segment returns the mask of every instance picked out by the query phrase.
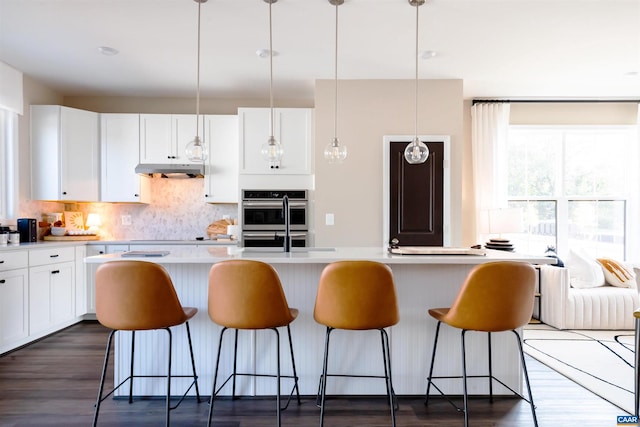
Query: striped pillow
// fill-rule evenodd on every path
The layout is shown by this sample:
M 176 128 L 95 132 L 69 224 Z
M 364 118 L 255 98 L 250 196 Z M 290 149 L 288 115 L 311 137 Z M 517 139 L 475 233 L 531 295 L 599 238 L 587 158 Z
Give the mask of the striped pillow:
M 636 288 L 637 286 L 635 278 L 636 276 L 632 269 L 627 267 L 623 263 L 607 258 L 597 258 L 598 262 L 602 267 L 606 282 L 613 286 L 627 288 Z

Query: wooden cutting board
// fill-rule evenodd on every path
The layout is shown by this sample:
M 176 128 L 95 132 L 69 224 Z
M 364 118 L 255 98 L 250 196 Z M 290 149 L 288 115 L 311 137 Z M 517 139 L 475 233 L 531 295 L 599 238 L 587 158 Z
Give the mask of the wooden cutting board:
M 59 236 L 47 235 L 42 238 L 46 241 L 82 241 L 99 240 L 99 237 L 96 235 L 83 235 L 63 236 Z

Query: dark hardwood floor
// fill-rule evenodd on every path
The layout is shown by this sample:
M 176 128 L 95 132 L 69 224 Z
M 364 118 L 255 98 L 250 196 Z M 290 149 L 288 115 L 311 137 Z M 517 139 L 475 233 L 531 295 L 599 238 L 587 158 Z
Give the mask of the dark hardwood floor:
M 93 407 L 98 385 L 104 348 L 108 331 L 96 322 L 85 322 L 66 329 L 31 345 L 0 357 L 0 426 L 91 426 Z M 559 426 L 604 427 L 617 425 L 616 417 L 626 412 L 603 400 L 532 359 L 527 358 L 540 427 Z M 390 415 L 384 397 L 376 398 L 336 398 L 328 400 L 325 421 L 327 427 L 390 426 Z M 275 425 L 274 399 L 261 399 L 221 400 L 216 402 L 216 412 L 213 425 L 217 427 L 255 427 Z M 530 408 L 526 402 L 512 398 L 498 398 L 492 405 L 485 399 L 471 399 L 470 420 L 471 426 L 533 426 Z M 437 426 L 463 426 L 463 417 L 444 400 L 438 399 L 425 408 L 421 397 L 400 396 L 400 408 L 396 415 L 398 427 Z M 143 400 L 130 405 L 125 401 L 108 399 L 104 402 L 99 421 L 99 426 L 156 426 L 164 424 L 163 400 Z M 319 410 L 315 405 L 315 398 L 307 395 L 300 406 L 293 404 L 283 414 L 282 422 L 284 426 L 317 426 L 319 419 Z M 201 426 L 207 424 L 208 402 L 197 403 L 194 399 L 185 401 L 178 409 L 172 412 L 172 426 Z

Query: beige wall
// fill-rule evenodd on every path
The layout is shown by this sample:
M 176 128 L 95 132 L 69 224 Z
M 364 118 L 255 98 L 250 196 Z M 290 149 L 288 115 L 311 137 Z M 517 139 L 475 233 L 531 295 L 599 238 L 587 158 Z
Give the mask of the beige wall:
M 315 161 L 316 183 L 315 200 L 316 246 L 382 246 L 383 227 L 382 216 L 383 136 L 388 135 L 413 135 L 415 118 L 414 97 L 414 82 L 410 80 L 344 80 L 339 82 L 338 135 L 340 142 L 348 147 L 348 159 L 342 164 L 328 164 L 323 157 L 324 148 L 334 133 L 334 84 L 332 80 L 318 80 L 316 84 L 316 104 Z M 452 245 L 459 245 L 462 241 L 462 181 L 463 149 L 465 144 L 462 89 L 462 80 L 425 80 L 420 82 L 418 134 L 428 135 L 449 135 L 451 139 L 451 179 Z M 335 214 L 335 226 L 325 226 L 325 216 L 328 212 Z
M 143 113 L 152 114 L 156 113 L 189 114 L 194 114 L 196 107 L 195 98 L 155 98 L 133 97 L 64 97 L 64 106 L 104 113 Z M 269 107 L 269 99 L 205 99 L 200 99 L 200 114 L 237 114 L 237 107 Z M 274 103 L 276 107 L 313 107 L 313 101 L 295 100 L 284 100 L 276 99 Z
M 513 102 L 510 108 L 510 124 L 515 125 L 587 125 L 591 124 L 608 125 L 635 125 L 637 121 L 638 104 L 634 102 L 571 103 L 567 102 L 555 103 L 523 103 Z

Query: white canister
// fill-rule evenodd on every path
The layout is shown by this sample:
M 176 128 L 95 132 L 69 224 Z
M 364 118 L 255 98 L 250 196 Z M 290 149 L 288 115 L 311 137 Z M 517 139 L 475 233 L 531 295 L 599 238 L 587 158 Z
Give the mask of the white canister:
M 233 239 L 237 239 L 239 235 L 241 230 L 239 225 L 228 225 L 227 228 L 227 234 L 231 236 L 232 236 Z
M 10 231 L 8 234 L 8 244 L 13 245 L 19 245 L 20 243 L 20 233 L 17 231 Z
M 8 242 L 8 233 L 4 232 L 0 232 L 0 246 L 7 246 Z

